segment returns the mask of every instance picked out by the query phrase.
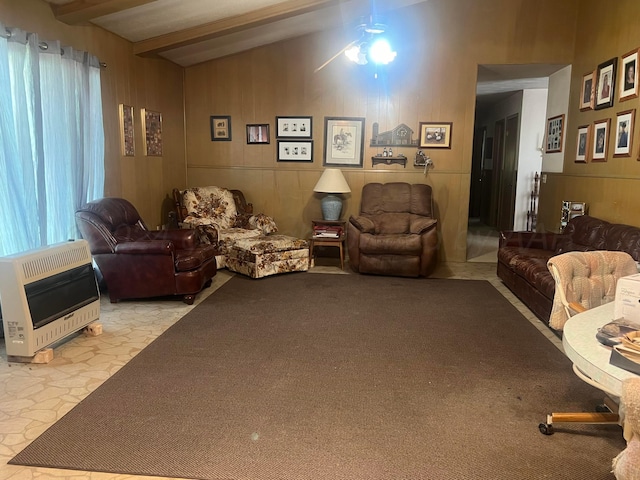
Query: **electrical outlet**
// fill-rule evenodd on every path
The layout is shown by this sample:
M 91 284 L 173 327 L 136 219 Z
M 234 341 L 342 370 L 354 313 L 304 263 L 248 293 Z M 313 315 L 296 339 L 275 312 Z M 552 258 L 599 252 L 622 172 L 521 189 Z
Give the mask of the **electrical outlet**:
M 545 184 L 546 184 L 547 178 L 547 174 L 544 174 L 543 172 L 542 177 L 542 183 Z

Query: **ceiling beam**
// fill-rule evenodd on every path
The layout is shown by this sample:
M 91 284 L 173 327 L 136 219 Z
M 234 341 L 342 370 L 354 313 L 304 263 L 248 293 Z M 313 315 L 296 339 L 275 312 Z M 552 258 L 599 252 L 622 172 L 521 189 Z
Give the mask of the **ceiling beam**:
M 169 50 L 256 27 L 272 22 L 315 11 L 339 4 L 341 0 L 288 0 L 281 3 L 243 14 L 226 18 L 205 24 L 134 43 L 133 49 L 135 54 L 145 56 L 153 55 Z
M 70 25 L 76 25 L 85 24 L 95 18 L 114 13 L 156 1 L 157 0 L 75 0 L 66 4 L 51 4 L 51 8 L 56 19 Z

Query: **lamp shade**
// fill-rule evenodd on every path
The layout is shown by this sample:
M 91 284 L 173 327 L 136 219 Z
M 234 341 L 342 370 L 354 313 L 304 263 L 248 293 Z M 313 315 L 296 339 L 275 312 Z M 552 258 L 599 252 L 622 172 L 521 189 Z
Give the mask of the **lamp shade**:
M 322 175 L 314 187 L 314 192 L 325 193 L 350 193 L 351 191 L 340 169 L 333 168 L 329 168 L 324 170 Z

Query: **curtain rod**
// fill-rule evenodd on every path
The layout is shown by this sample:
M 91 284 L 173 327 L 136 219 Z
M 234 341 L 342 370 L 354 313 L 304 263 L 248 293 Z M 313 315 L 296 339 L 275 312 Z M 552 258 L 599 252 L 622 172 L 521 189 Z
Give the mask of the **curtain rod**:
M 39 44 L 39 48 L 43 50 L 47 50 L 48 48 L 48 44 L 45 42 L 40 42 Z M 100 67 L 105 68 L 107 67 L 107 64 L 104 62 L 99 62 Z M 64 49 L 61 49 L 60 52 L 61 55 L 64 55 Z
M 5 31 L 3 36 L 6 38 L 11 38 L 12 34 L 12 32 L 7 28 L 5 28 Z M 49 45 L 45 42 L 40 42 L 39 44 L 39 48 L 43 50 L 47 50 Z M 100 67 L 105 68 L 108 66 L 105 62 L 99 62 Z M 61 55 L 64 55 L 64 50 L 61 49 Z

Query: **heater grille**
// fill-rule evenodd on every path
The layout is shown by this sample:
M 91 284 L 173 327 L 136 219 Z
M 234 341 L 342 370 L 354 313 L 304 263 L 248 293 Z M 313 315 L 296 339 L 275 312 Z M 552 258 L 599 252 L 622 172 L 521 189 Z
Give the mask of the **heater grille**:
M 55 271 L 60 271 L 79 264 L 91 262 L 91 256 L 85 245 L 79 243 L 77 246 L 73 245 L 61 250 L 53 250 L 49 252 L 45 252 L 40 256 L 26 260 L 22 264 L 23 273 L 25 283 Z
M 39 329 L 34 331 L 34 349 L 37 350 L 48 346 L 58 340 L 80 329 L 99 318 L 100 310 L 99 303 L 94 303 L 76 311 L 64 317 L 64 321 L 54 323 L 50 329 Z

